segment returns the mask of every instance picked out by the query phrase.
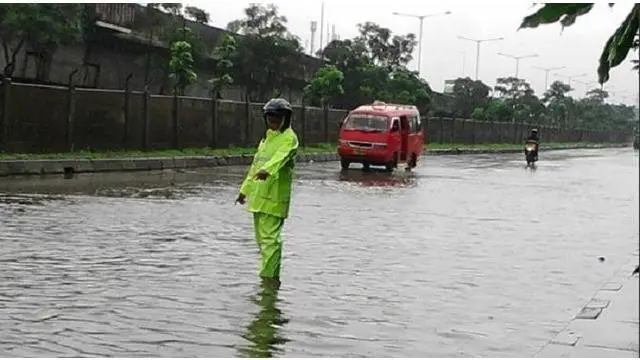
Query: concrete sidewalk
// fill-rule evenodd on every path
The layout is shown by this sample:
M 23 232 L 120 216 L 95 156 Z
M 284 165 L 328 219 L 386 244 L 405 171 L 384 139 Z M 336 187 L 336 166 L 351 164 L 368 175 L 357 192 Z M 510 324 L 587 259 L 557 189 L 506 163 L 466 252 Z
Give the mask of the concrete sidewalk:
M 534 356 L 540 358 L 556 358 L 560 357 L 583 358 L 640 358 L 639 328 L 640 324 L 639 315 L 639 288 L 640 280 L 637 274 L 631 275 L 638 264 L 637 254 L 630 263 L 620 268 L 611 280 L 602 286 L 588 304 L 584 306 L 567 327 L 562 331 Z

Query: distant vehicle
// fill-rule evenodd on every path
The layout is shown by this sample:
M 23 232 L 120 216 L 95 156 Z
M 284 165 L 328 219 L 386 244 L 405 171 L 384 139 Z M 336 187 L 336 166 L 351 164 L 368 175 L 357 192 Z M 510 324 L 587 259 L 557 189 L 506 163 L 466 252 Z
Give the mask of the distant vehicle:
M 525 143 L 524 151 L 527 164 L 527 166 L 533 166 L 538 159 L 538 148 L 539 144 L 537 141 L 533 140 L 527 140 Z
M 405 164 L 407 169 L 411 169 L 415 167 L 424 150 L 424 141 L 425 137 L 417 107 L 410 105 L 389 104 L 375 100 L 373 104 L 361 106 L 351 111 L 340 125 L 339 137 L 337 151 L 340 157 L 342 169 L 348 169 L 351 163 L 361 163 L 365 170 L 372 166 L 384 166 L 387 171 L 392 171 L 400 164 Z

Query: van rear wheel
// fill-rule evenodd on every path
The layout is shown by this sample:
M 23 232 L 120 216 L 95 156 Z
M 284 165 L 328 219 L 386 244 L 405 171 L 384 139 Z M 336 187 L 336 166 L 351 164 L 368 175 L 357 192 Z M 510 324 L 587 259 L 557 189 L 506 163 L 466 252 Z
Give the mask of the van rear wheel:
M 364 163 L 362 164 L 363 166 L 363 170 L 365 171 L 369 171 L 370 169 L 370 164 L 368 163 Z

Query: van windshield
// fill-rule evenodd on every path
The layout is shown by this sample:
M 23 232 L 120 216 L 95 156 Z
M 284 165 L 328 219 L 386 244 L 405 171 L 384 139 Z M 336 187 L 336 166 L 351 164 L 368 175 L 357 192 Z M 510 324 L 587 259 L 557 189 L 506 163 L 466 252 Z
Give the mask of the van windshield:
M 388 130 L 388 123 L 389 119 L 385 116 L 376 115 L 360 114 L 351 114 L 348 118 L 344 125 L 344 129 L 353 130 L 357 130 L 378 132 L 382 132 Z

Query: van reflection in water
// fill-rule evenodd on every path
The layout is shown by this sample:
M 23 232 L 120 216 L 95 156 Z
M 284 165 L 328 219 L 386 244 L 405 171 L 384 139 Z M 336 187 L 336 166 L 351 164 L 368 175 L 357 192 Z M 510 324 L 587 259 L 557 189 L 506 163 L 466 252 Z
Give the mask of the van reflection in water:
M 393 173 L 386 172 L 384 169 L 379 170 L 373 169 L 365 171 L 353 169 L 355 170 L 344 170 L 340 171 L 338 179 L 340 181 L 355 183 L 365 187 L 412 187 L 416 185 L 416 177 L 413 172 Z

